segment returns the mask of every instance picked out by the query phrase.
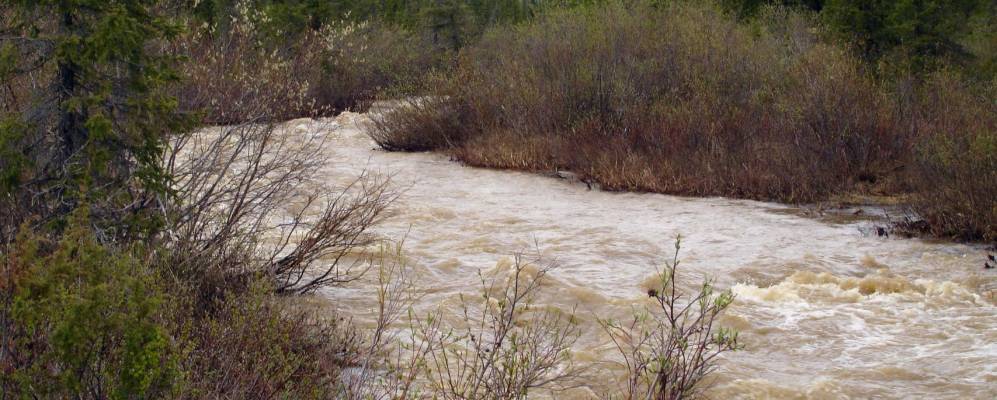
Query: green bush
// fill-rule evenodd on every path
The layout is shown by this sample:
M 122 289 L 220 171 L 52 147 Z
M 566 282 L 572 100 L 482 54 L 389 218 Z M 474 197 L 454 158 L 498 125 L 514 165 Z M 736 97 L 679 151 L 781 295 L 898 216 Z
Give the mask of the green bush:
M 168 398 L 329 398 L 340 390 L 339 372 L 345 366 L 355 364 L 359 337 L 342 318 L 320 317 L 300 302 L 275 296 L 272 284 L 260 280 L 246 288 L 235 287 L 226 291 L 216 303 L 207 306 L 196 301 L 199 288 L 173 281 L 162 273 L 154 254 L 138 250 L 120 250 L 98 243 L 83 222 L 86 214 L 77 212 L 60 241 L 54 244 L 24 231 L 13 245 L 0 254 L 0 335 L 6 342 L 0 349 L 0 392 L 16 397 L 101 399 Z M 163 282 L 175 282 L 167 295 Z
M 119 399 L 161 396 L 170 392 L 178 374 L 173 345 L 158 319 L 163 295 L 153 280 L 153 273 L 140 262 L 141 252 L 117 250 L 99 244 L 84 224 L 86 214 L 78 212 L 60 240 L 53 244 L 27 233 L 22 234 L 13 248 L 3 253 L 2 263 L 7 280 L 0 290 L 7 292 L 8 304 L 3 308 L 4 338 L 10 338 L 10 348 L 5 344 L 0 364 L 10 369 L 3 374 L 2 385 L 5 392 L 23 396 L 40 396 L 54 398 L 112 398 Z

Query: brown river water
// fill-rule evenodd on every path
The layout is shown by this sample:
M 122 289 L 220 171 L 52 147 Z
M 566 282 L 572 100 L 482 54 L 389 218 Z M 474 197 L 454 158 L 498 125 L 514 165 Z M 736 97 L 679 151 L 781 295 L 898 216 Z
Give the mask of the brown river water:
M 363 131 L 368 116 L 348 113 L 326 121 L 296 120 L 285 125 L 293 135 L 328 134 L 328 164 L 322 174 L 344 184 L 365 169 L 393 175 L 393 182 L 402 192 L 391 217 L 375 229 L 387 238 L 405 238 L 404 250 L 418 274 L 417 287 L 423 296 L 415 306 L 418 311 L 456 307 L 458 295 L 474 293 L 480 282 L 477 272 L 506 267 L 514 253 L 532 250 L 537 242 L 545 257 L 559 265 L 540 299 L 543 305 L 576 310 L 584 333 L 574 348 L 575 359 L 597 365 L 589 386 L 556 397 L 595 398 L 613 390 L 612 378 L 620 373 L 613 348 L 594 318 L 625 318 L 646 299 L 644 285 L 672 253 L 676 235 L 683 236 L 683 273 L 690 288 L 707 276 L 738 295 L 721 323 L 739 329 L 746 349 L 723 356 L 706 395 L 711 398 L 997 398 L 997 272 L 981 268 L 987 252 L 980 246 L 876 236 L 871 220 L 828 221 L 805 217 L 793 206 L 722 198 L 689 198 L 656 194 L 614 193 L 588 189 L 585 184 L 533 174 L 463 167 L 441 155 L 380 152 Z M 362 322 L 373 315 L 373 288 L 363 283 L 322 293 Z

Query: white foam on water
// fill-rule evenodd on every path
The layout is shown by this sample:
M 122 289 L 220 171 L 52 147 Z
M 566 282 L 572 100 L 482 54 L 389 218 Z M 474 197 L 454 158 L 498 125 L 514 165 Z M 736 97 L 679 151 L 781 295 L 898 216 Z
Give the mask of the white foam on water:
M 676 235 L 684 236 L 680 282 L 690 288 L 706 277 L 715 277 L 719 287 L 730 287 L 738 297 L 724 320 L 741 329 L 747 349 L 724 356 L 709 397 L 731 398 L 997 398 L 997 308 L 993 305 L 997 274 L 980 268 L 985 249 L 977 246 L 868 236 L 870 222 L 831 224 L 785 212 L 791 206 L 721 198 L 687 198 L 654 194 L 591 192 L 585 185 L 531 174 L 464 167 L 439 154 L 383 153 L 364 135 L 365 115 L 345 114 L 332 121 L 294 121 L 294 133 L 304 135 L 327 134 L 328 163 L 323 172 L 331 182 L 347 182 L 366 169 L 393 175 L 393 183 L 404 190 L 391 217 L 376 232 L 390 238 L 405 238 L 405 253 L 417 267 L 424 290 L 418 310 L 452 306 L 458 293 L 473 293 L 478 286 L 478 271 L 491 271 L 505 258 L 539 244 L 546 258 L 559 264 L 542 302 L 544 307 L 577 308 L 585 332 L 576 350 L 587 358 L 613 359 L 612 349 L 594 321 L 594 316 L 624 318 L 647 298 L 641 285 L 653 276 L 663 261 L 671 256 Z M 354 309 L 372 306 L 372 289 L 361 287 L 326 292 L 336 301 Z M 584 393 L 598 393 L 609 388 L 609 378 L 620 372 L 606 367 L 606 384 Z

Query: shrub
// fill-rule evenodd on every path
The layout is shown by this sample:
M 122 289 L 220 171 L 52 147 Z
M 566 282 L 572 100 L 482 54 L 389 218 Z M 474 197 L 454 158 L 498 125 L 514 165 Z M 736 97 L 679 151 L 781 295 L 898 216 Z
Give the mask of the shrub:
M 426 38 L 383 23 L 369 21 L 357 23 L 341 22 L 327 25 L 318 33 L 325 47 L 322 51 L 321 72 L 315 83 L 312 95 L 319 104 L 327 105 L 336 110 L 366 111 L 374 99 L 380 96 L 404 96 L 415 92 L 420 78 L 431 70 L 442 67 L 445 61 L 444 55 L 434 50 L 432 43 Z
M 388 186 L 388 180 L 364 173 L 346 187 L 332 187 L 318 175 L 327 162 L 327 138 L 321 134 L 300 137 L 289 127 L 266 124 L 247 123 L 210 129 L 176 137 L 167 156 L 167 170 L 174 179 L 175 200 L 163 204 L 168 236 L 165 269 L 180 280 L 204 288 L 196 292 L 208 305 L 225 289 L 246 288 L 251 281 L 265 277 L 271 280 L 274 290 L 283 294 L 308 293 L 327 286 L 343 284 L 359 277 L 369 266 L 364 249 L 380 240 L 367 230 L 381 219 L 396 195 Z M 247 109 L 266 111 L 269 100 L 253 101 Z M 268 114 L 262 112 L 260 119 L 266 120 Z
M 0 4 L 5 36 L 0 41 L 1 100 L 0 138 L 0 340 L 0 397 L 89 398 L 330 398 L 341 391 L 340 368 L 354 362 L 356 334 L 341 320 L 323 319 L 287 303 L 284 295 L 304 293 L 353 280 L 371 264 L 362 249 L 378 240 L 366 230 L 378 220 L 392 198 L 384 181 L 361 176 L 352 186 L 336 192 L 318 182 L 313 192 L 296 185 L 314 183 L 322 155 L 321 138 L 303 139 L 276 132 L 272 121 L 318 110 L 307 82 L 321 65 L 320 56 L 285 61 L 280 57 L 320 43 L 316 33 L 299 47 L 276 53 L 255 37 L 250 24 L 239 21 L 223 37 L 192 31 L 175 42 L 179 26 L 161 10 L 173 5 L 131 1 L 43 1 Z M 190 114 L 202 114 L 201 123 L 239 123 L 212 131 L 187 132 Z M 177 71 L 191 79 L 176 86 Z M 175 71 L 178 56 L 192 57 Z M 292 199 L 303 208 L 291 212 Z M 275 227 L 274 220 L 291 221 Z
M 461 111 L 461 105 L 447 97 L 437 96 L 400 100 L 395 107 L 385 111 L 386 116 L 373 118 L 374 128 L 368 132 L 372 139 L 381 147 L 389 151 L 426 151 L 454 147 L 463 142 L 464 138 L 456 135 L 466 134 L 463 127 L 467 120 L 467 111 Z
M 971 240 L 997 241 L 997 166 L 997 104 L 993 101 L 997 96 L 997 79 L 977 88 L 949 72 L 944 71 L 931 77 L 918 104 L 917 117 L 920 133 L 914 157 L 911 164 L 909 180 L 915 191 L 912 204 L 914 212 L 927 223 L 925 228 L 932 234 Z
M 551 13 L 532 24 L 494 28 L 460 54 L 455 71 L 440 81 L 432 81 L 430 96 L 377 116 L 370 136 L 385 149 L 408 151 L 440 150 L 469 165 L 538 171 L 571 170 L 609 190 L 648 191 L 682 195 L 721 196 L 792 202 L 825 201 L 842 194 L 912 196 L 919 199 L 915 207 L 936 234 L 977 239 L 993 238 L 991 183 L 994 169 L 987 152 L 993 130 L 993 93 L 971 93 L 972 80 L 955 77 L 950 70 L 939 72 L 949 83 L 915 77 L 880 83 L 861 61 L 822 39 L 822 28 L 809 13 L 766 7 L 751 25 L 741 24 L 707 5 L 676 1 L 654 8 L 643 3 L 613 2 L 604 5 Z
M 340 373 L 343 368 L 355 364 L 360 345 L 358 333 L 343 318 L 318 315 L 317 311 L 310 310 L 299 301 L 291 302 L 284 298 L 273 296 L 272 282 L 256 281 L 247 290 L 229 292 L 212 307 L 215 311 L 205 316 L 202 309 L 186 308 L 195 304 L 178 299 L 170 319 L 172 329 L 186 347 L 179 364 L 184 374 L 183 384 L 174 396 L 183 399 L 222 398 L 239 399 L 271 399 L 275 398 L 318 399 L 332 398 L 341 390 Z
M 5 301 L 0 311 L 0 328 L 4 342 L 0 349 L 0 391 L 16 397 L 113 398 L 159 397 L 171 392 L 177 378 L 176 350 L 158 316 L 164 296 L 151 270 L 144 265 L 139 254 L 98 244 L 84 222 L 87 218 L 85 212 L 77 212 L 60 241 L 53 244 L 24 232 L 12 247 L 2 252 L 3 279 L 0 288 Z
M 275 24 L 265 8 L 254 7 L 249 1 L 235 2 L 224 24 L 188 27 L 188 33 L 169 51 L 186 56 L 187 62 L 181 67 L 186 79 L 178 90 L 182 108 L 189 112 L 203 112 L 206 124 L 233 124 L 250 121 L 260 116 L 258 111 L 249 109 L 257 98 L 270 98 L 273 109 L 267 114 L 274 121 L 333 114 L 348 109 L 364 112 L 376 96 L 390 89 L 397 93 L 408 93 L 413 82 L 425 72 L 440 65 L 442 60 L 427 40 L 394 27 L 374 22 L 331 21 L 313 29 L 299 29 Z
M 187 60 L 179 67 L 184 79 L 177 89 L 177 97 L 183 110 L 190 113 L 200 113 L 203 124 L 236 124 L 264 117 L 271 121 L 319 115 L 330 110 L 310 96 L 310 81 L 317 81 L 320 75 L 321 45 L 316 34 L 311 31 L 301 34 L 299 40 L 288 43 L 285 47 L 266 39 L 260 27 L 263 12 L 244 2 L 239 2 L 224 27 L 188 27 L 187 32 L 167 51 L 183 56 Z M 264 113 L 256 107 L 262 98 L 268 99 L 267 106 L 274 107 Z
M 461 297 L 462 314 L 456 326 L 442 325 L 443 315 L 439 312 L 432 314 L 418 326 L 419 336 L 429 343 L 426 350 L 430 388 L 435 397 L 446 399 L 526 399 L 531 392 L 540 389 L 556 390 L 571 382 L 580 372 L 572 363 L 570 349 L 580 334 L 572 314 L 566 314 L 558 310 L 546 310 L 535 304 L 535 299 L 552 265 L 540 265 L 538 260 L 527 262 L 519 255 L 504 276 L 498 275 L 489 282 L 482 278 L 482 301 Z
M 407 107 L 384 117 L 371 136 L 390 149 L 422 150 L 428 147 L 448 150 L 471 165 L 532 169 L 564 168 L 576 171 L 610 189 L 803 201 L 818 199 L 887 173 L 887 161 L 898 151 L 884 100 L 848 54 L 810 40 L 795 40 L 810 33 L 756 33 L 708 7 L 682 3 L 655 9 L 641 5 L 613 5 L 559 13 L 530 26 L 497 28 L 485 34 L 481 42 L 462 53 L 453 79 L 434 94 L 452 105 L 431 112 L 424 107 Z
M 660 280 L 646 293 L 654 302 L 652 309 L 638 309 L 631 323 L 625 325 L 614 321 L 601 321 L 622 356 L 627 370 L 626 384 L 622 394 L 625 399 L 672 399 L 693 398 L 701 392 L 703 379 L 714 369 L 719 355 L 739 348 L 737 331 L 715 326 L 718 318 L 733 301 L 734 295 L 728 290 L 717 293 L 709 279 L 690 296 L 678 288 L 677 274 L 679 265 L 678 255 L 680 247 L 680 238 L 675 245 L 675 256 L 660 273 Z

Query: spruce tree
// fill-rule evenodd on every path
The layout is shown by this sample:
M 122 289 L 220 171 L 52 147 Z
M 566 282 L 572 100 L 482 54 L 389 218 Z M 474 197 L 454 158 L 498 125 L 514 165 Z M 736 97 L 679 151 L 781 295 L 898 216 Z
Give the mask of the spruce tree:
M 21 155 L 0 163 L 0 176 L 3 180 L 1 206 L 9 211 L 0 221 L 4 240 L 9 240 L 18 225 L 31 218 L 58 233 L 67 215 L 81 205 L 87 205 L 98 237 L 104 241 L 146 237 L 157 229 L 154 207 L 158 196 L 168 195 L 170 184 L 161 160 L 168 135 L 186 129 L 188 119 L 178 113 L 176 100 L 164 89 L 179 78 L 172 67 L 174 59 L 158 51 L 160 45 L 179 33 L 179 26 L 160 16 L 156 0 L 5 0 L 3 12 L 10 22 L 0 47 L 4 49 L 0 69 L 15 86 L 4 98 L 0 127 L 0 154 Z M 38 89 L 17 91 L 30 80 Z

